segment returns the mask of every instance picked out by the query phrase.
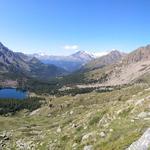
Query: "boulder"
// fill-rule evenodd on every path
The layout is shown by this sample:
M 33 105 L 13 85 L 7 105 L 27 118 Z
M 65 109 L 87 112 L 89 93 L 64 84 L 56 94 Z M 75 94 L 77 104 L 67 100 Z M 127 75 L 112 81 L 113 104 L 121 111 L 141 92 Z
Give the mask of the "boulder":
M 148 128 L 140 138 L 136 141 L 131 144 L 126 150 L 148 150 L 150 147 L 150 128 Z
M 88 145 L 83 147 L 85 148 L 82 150 L 93 150 L 93 146 L 92 145 Z
M 61 133 L 61 128 L 59 126 L 57 129 L 57 133 Z
M 100 135 L 100 137 L 104 138 L 106 135 L 104 132 L 101 132 Z
M 142 113 L 138 114 L 138 118 L 143 118 L 150 117 L 150 112 L 140 112 Z
M 89 139 L 90 137 L 91 139 L 94 135 L 94 133 L 92 131 L 91 133 L 85 134 L 82 138 L 82 142 L 83 142 Z

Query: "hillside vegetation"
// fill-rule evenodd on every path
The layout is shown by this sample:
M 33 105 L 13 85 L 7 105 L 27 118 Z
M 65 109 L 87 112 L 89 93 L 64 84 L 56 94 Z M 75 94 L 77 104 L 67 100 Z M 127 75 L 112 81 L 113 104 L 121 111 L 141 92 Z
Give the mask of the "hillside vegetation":
M 21 110 L 25 109 L 29 111 L 32 111 L 39 108 L 42 104 L 42 99 L 37 97 L 30 97 L 32 98 L 23 99 L 25 100 L 11 99 L 0 99 L 0 115 L 5 115 L 3 116 L 7 115 L 5 116 L 9 115 L 7 114 L 12 115 Z
M 80 150 L 88 148 L 96 150 L 121 150 L 125 149 L 142 135 L 147 128 L 149 127 L 150 123 L 150 114 L 149 110 L 150 104 L 150 90 L 148 84 L 137 84 L 131 86 L 116 90 L 102 93 L 97 92 L 93 92 L 86 94 L 79 94 L 75 96 L 60 96 L 62 97 L 42 96 L 46 98 L 45 103 L 39 108 L 32 112 L 28 111 L 19 111 L 12 116 L 5 117 L 1 116 L 0 119 L 0 132 L 1 143 L 0 145 L 2 149 L 22 149 L 43 150 L 47 149 L 54 150 L 69 150 L 73 149 Z

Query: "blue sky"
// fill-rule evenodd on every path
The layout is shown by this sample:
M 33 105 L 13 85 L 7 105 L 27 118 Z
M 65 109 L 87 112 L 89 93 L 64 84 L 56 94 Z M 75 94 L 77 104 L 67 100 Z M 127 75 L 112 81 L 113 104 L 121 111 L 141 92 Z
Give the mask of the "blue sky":
M 150 0 L 0 0 L 0 41 L 6 45 L 6 46 L 15 51 L 21 51 L 25 53 L 32 53 L 43 52 L 55 55 L 67 55 L 72 53 L 78 50 L 85 50 L 91 52 L 97 52 L 108 51 L 112 49 L 117 49 L 128 52 L 133 50 L 138 47 L 143 45 L 150 44 L 150 10 L 149 12 Z

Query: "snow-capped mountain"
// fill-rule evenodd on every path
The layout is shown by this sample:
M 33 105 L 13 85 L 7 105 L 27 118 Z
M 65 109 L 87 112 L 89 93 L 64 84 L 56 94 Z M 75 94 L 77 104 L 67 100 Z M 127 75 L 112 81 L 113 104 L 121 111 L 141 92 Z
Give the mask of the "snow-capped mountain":
M 85 51 L 79 51 L 71 55 L 71 57 L 74 57 L 72 58 L 77 59 L 81 61 L 86 63 L 87 62 L 93 59 L 94 57 L 95 56 Z
M 94 59 L 95 57 L 94 55 L 89 53 L 85 51 L 79 51 L 71 55 L 67 56 L 59 56 L 47 55 L 43 53 L 35 54 L 31 55 L 37 58 L 43 62 L 44 63 L 49 64 L 53 64 L 59 67 L 61 67 L 70 72 L 72 72 L 81 68 L 81 66 L 82 66 L 88 62 Z

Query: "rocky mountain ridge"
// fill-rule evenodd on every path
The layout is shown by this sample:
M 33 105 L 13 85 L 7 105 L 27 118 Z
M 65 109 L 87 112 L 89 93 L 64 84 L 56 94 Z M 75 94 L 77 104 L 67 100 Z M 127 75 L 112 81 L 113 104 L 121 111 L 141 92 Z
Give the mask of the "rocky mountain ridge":
M 88 70 L 86 71 L 94 70 L 100 68 L 102 68 L 108 65 L 110 65 L 116 63 L 122 59 L 126 56 L 126 54 L 118 51 L 119 50 L 114 50 L 112 51 L 106 55 L 102 56 L 91 61 L 84 66 L 83 65 L 83 70 Z
M 0 44 L 0 76 L 4 76 L 0 78 L 3 80 L 5 79 L 5 76 L 9 76 L 9 78 L 17 78 L 17 76 L 21 77 L 34 77 L 40 79 L 47 79 L 51 77 L 54 77 L 63 75 L 66 73 L 67 73 L 64 69 L 57 67 L 54 65 L 46 65 L 41 62 L 41 61 L 34 57 L 29 57 L 26 55 L 22 53 L 17 53 L 12 51 L 6 47 L 1 43 Z
M 103 67 L 102 66 L 96 67 L 95 67 L 96 69 L 91 70 L 84 73 L 84 75 L 87 79 L 88 80 L 93 80 L 95 85 L 92 86 L 112 86 L 119 85 L 130 84 L 134 82 L 139 81 L 137 80 L 143 76 L 148 75 L 149 75 L 150 71 L 150 46 L 148 45 L 149 46 L 141 47 L 139 48 L 125 56 L 119 61 L 118 61 L 115 63 L 110 64 Z M 103 57 L 100 57 L 98 63 L 100 63 L 100 59 Z

